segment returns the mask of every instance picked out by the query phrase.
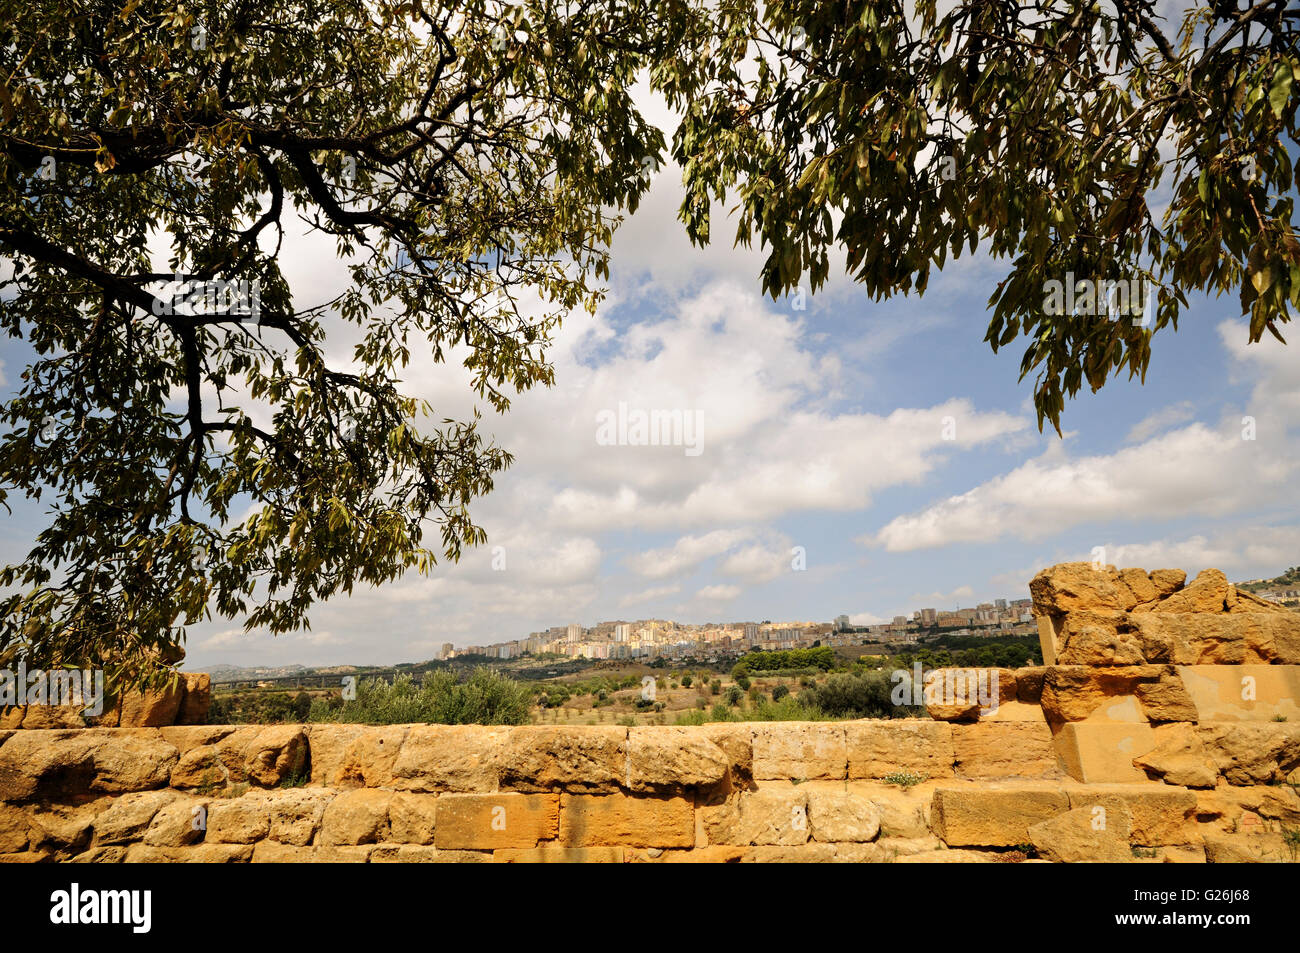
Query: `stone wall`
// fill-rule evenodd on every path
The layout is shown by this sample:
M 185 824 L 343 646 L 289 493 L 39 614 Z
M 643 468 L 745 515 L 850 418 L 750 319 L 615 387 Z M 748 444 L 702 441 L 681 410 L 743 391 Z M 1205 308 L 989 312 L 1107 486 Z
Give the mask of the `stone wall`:
M 0 859 L 13 861 L 702 862 L 1005 862 L 1022 860 L 1172 862 L 1293 861 L 1300 842 L 1300 727 L 1296 617 L 1240 593 L 1212 570 L 1187 585 L 1178 571 L 1106 570 L 1071 563 L 1044 571 L 1032 583 L 1047 666 L 999 671 L 996 706 L 933 698 L 930 720 L 715 724 L 696 727 L 531 727 L 310 725 L 0 730 Z
M 1095 784 L 1069 778 L 1046 723 L 899 720 L 820 723 L 721 724 L 687 728 L 286 725 L 273 727 L 191 726 L 136 729 L 35 730 L 0 733 L 0 859 L 15 861 L 519 861 L 710 862 L 761 861 L 938 862 L 1020 860 L 1027 844 L 1048 859 L 1173 861 L 1289 859 L 1281 828 L 1300 824 L 1300 798 L 1291 786 L 1265 783 L 1300 761 L 1300 725 L 1225 722 L 1204 745 L 1217 784 L 1202 790 L 1155 780 Z

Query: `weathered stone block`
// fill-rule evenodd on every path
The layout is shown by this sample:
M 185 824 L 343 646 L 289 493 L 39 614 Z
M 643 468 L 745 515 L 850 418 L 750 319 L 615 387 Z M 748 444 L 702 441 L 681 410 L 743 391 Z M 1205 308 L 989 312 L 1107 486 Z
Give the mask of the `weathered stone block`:
M 953 726 L 952 743 L 955 759 L 955 772 L 958 777 L 986 779 L 1017 778 L 1064 778 L 1064 772 L 1059 763 L 1051 732 L 1045 721 L 997 721 Z
M 1088 808 L 1099 805 L 1106 808 L 1108 816 L 1124 811 L 1131 819 L 1131 840 L 1136 845 L 1149 846 L 1197 844 L 1202 839 L 1196 829 L 1195 814 L 1198 797 L 1192 792 L 1169 785 L 1147 782 L 1135 784 L 1107 784 L 1070 786 L 1067 790 L 1072 808 Z
M 496 791 L 505 740 L 512 729 L 477 726 L 414 725 L 406 736 L 393 770 L 396 788 L 424 792 L 487 793 Z
M 1028 828 L 1063 813 L 1069 809 L 1068 797 L 1060 788 L 989 783 L 936 790 L 932 807 L 932 817 L 936 832 L 950 847 L 985 846 L 1013 846 L 1029 843 Z
M 385 790 L 361 788 L 342 791 L 329 801 L 324 810 L 317 842 L 324 845 L 352 845 L 369 844 L 388 839 L 388 807 L 393 792 Z
M 1077 808 L 1030 826 L 1028 830 L 1029 840 L 1043 857 L 1055 862 L 1079 863 L 1087 862 L 1127 863 L 1133 861 L 1129 843 L 1130 821 L 1127 810 L 1121 804 L 1103 812 L 1083 807 Z
M 727 778 L 732 762 L 725 752 L 695 728 L 661 727 L 635 727 L 628 731 L 628 787 L 634 791 L 674 791 L 689 786 L 707 786 L 717 784 Z
M 753 729 L 754 775 L 755 779 L 842 779 L 846 777 L 847 751 L 844 725 L 833 723 L 804 723 L 777 722 L 756 724 Z
M 1134 782 L 1147 780 L 1145 773 L 1134 765 L 1134 759 L 1146 754 L 1154 748 L 1156 743 L 1152 727 L 1146 723 L 1071 722 L 1054 729 L 1053 740 L 1058 755 L 1067 773 L 1076 780 L 1089 783 Z
M 876 838 L 880 830 L 880 812 L 870 800 L 848 791 L 809 790 L 807 797 L 807 820 L 810 834 L 815 841 L 826 843 L 849 842 L 870 842 Z
M 613 792 L 619 790 L 624 780 L 627 764 L 627 729 L 613 726 L 567 727 L 523 726 L 513 728 L 508 732 L 501 754 L 500 788 L 504 791 L 548 791 L 560 789 L 575 793 Z
M 530 848 L 542 841 L 555 839 L 559 830 L 559 796 L 554 794 L 526 794 L 499 792 L 494 794 L 443 794 L 437 798 L 434 834 L 434 843 L 438 848 L 489 850 L 504 848 Z
M 565 794 L 561 796 L 559 840 L 562 845 L 571 847 L 610 846 L 667 848 L 693 846 L 695 842 L 694 804 L 690 797 L 609 795 L 591 796 Z
M 953 726 L 948 723 L 910 719 L 847 722 L 843 725 L 847 744 L 848 778 L 853 779 L 877 779 L 900 773 L 909 772 L 935 779 L 952 777 L 955 758 L 952 739 Z

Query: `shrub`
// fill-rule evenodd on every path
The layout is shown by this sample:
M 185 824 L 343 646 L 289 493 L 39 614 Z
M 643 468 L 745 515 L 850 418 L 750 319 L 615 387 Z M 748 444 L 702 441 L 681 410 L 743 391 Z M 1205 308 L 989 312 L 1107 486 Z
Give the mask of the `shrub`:
M 721 690 L 721 679 L 715 678 L 710 683 L 710 693 L 715 696 L 720 694 Z
M 738 685 L 733 685 L 728 688 L 725 696 L 728 705 L 734 707 L 739 705 L 745 694 Z
M 336 706 L 313 703 L 309 720 L 370 724 L 431 723 L 452 724 L 525 724 L 528 720 L 533 695 L 528 688 L 516 681 L 487 668 L 477 668 L 463 683 L 450 671 L 438 671 L 427 676 L 422 686 L 417 688 L 409 675 L 399 675 L 391 684 L 381 679 L 366 679 L 357 686 L 356 698 Z
M 772 699 L 774 702 L 778 702 L 790 694 L 789 688 L 785 685 L 781 684 L 774 689 L 772 693 Z
M 821 686 L 815 684 L 805 691 L 806 698 L 805 703 L 822 711 L 832 717 L 892 717 L 903 714 L 911 713 L 911 709 L 895 706 L 891 698 L 892 688 L 890 677 L 882 672 L 862 672 L 857 674 L 843 673 L 829 675 Z

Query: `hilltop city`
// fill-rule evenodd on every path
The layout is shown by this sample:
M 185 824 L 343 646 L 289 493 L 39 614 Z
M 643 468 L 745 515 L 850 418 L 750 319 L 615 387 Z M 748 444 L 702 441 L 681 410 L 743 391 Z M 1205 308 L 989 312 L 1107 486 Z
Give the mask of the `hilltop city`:
M 457 649 L 450 643 L 443 643 L 439 656 L 442 660 L 472 655 L 505 660 L 526 655 L 554 654 L 571 658 L 596 659 L 680 658 L 720 650 L 786 650 L 824 645 L 842 646 L 864 642 L 909 642 L 926 632 L 984 636 L 1028 634 L 1035 631 L 1030 599 L 997 600 L 947 612 L 925 607 L 914 612 L 910 618 L 899 614 L 889 623 L 855 626 L 847 615 L 840 615 L 832 622 L 742 622 L 687 624 L 668 620 L 608 621 L 587 628 L 575 623 L 531 633 L 527 638 L 485 645 L 472 645 Z

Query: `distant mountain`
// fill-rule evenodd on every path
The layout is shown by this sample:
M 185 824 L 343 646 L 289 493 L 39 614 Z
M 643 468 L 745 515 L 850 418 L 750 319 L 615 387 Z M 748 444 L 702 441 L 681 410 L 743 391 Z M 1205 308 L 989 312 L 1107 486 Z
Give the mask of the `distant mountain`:
M 243 667 L 220 664 L 204 667 L 211 676 L 213 681 L 227 681 L 277 677 L 307 674 L 318 670 L 299 665 L 291 665 L 267 667 Z

